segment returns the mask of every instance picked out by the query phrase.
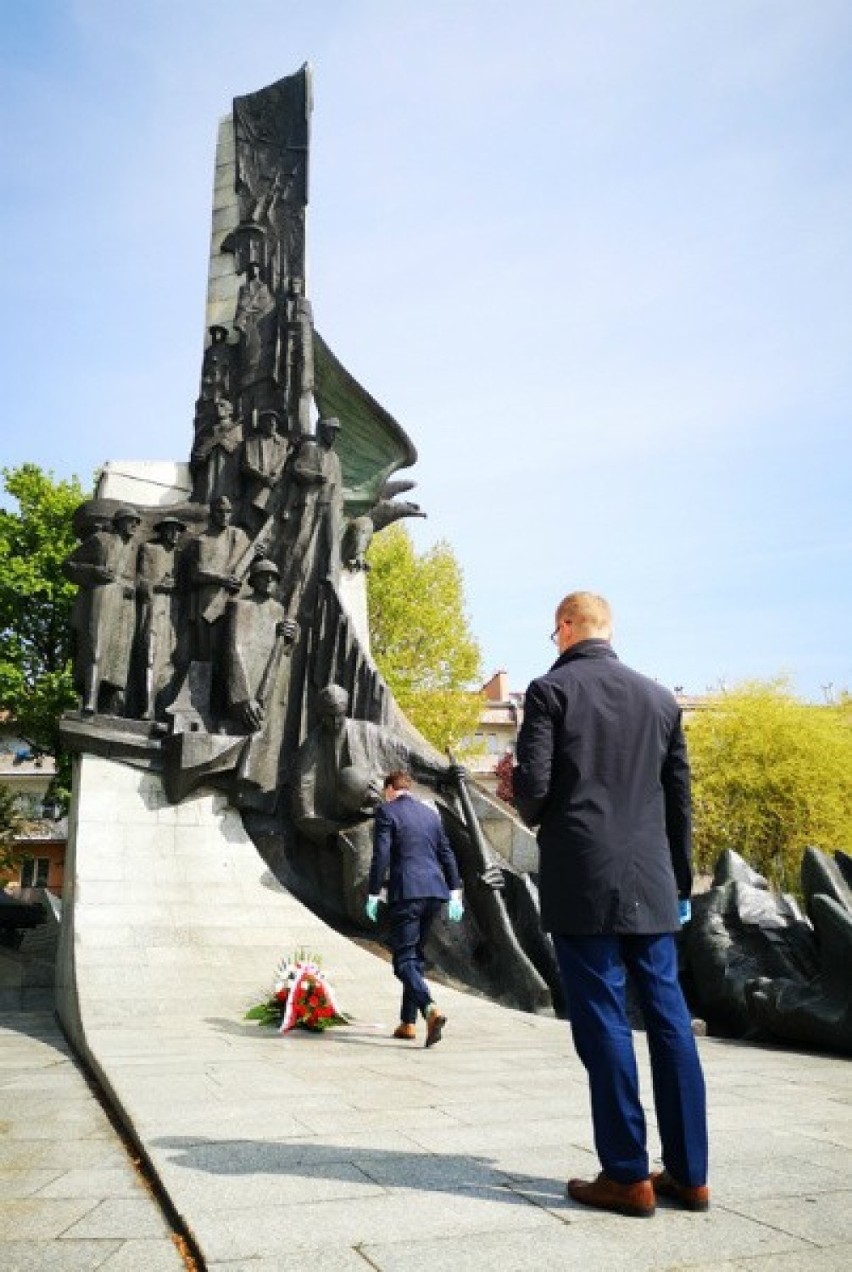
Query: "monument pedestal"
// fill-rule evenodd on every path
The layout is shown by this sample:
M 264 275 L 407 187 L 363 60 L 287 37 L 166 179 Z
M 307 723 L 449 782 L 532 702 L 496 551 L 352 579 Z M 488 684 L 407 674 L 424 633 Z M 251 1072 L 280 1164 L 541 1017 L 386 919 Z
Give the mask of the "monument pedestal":
M 353 978 L 351 947 L 299 903 L 268 873 L 239 816 L 222 794 L 203 788 L 175 806 L 167 801 L 160 776 L 96 756 L 75 756 L 60 943 L 57 961 L 57 1011 L 75 1047 L 102 1077 L 109 1058 L 128 1051 L 156 1020 L 158 1034 L 172 1036 L 176 1044 L 207 1018 L 228 1018 L 237 1028 L 246 1009 L 266 993 L 281 957 L 302 946 L 328 951 L 330 944 L 345 946 L 345 955 L 334 964 L 334 975 L 348 1008 L 353 1005 L 345 983 Z M 388 996 L 394 997 L 393 979 L 388 977 Z

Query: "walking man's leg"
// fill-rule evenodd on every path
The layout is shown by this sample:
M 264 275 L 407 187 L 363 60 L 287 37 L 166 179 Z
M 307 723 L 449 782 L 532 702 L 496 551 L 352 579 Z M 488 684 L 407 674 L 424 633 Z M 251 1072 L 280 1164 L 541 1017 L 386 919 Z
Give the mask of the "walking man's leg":
M 424 976 L 424 958 L 423 949 L 434 918 L 439 911 L 441 902 L 434 898 L 418 898 L 393 904 L 390 915 L 391 929 L 390 935 L 394 971 L 404 988 L 404 1007 L 414 1004 L 415 1012 L 420 1011 L 427 1023 L 426 1047 L 430 1047 L 440 1041 L 446 1018 L 439 1012 L 432 999 L 430 990 Z M 403 1033 L 410 1038 L 411 1034 L 407 1030 Z
M 429 991 L 418 966 L 417 952 L 420 936 L 420 925 L 422 900 L 416 899 L 394 903 L 390 910 L 390 938 L 394 973 L 403 985 L 403 993 L 406 1006 L 414 1005 L 415 1010 L 423 1010 L 429 1003 Z
M 403 988 L 400 1015 L 400 1022 L 413 1027 L 416 1023 L 417 1017 L 417 1004 L 409 985 L 403 983 Z

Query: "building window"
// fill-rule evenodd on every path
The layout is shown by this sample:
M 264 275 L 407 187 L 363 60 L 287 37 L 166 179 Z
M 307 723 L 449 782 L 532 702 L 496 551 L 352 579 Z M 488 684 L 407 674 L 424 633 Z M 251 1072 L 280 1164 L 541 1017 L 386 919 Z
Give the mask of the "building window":
M 43 807 L 41 797 L 31 794 L 19 794 L 16 799 L 17 810 L 22 817 L 30 819 L 36 819 L 43 817 Z
M 49 858 L 32 858 L 22 862 L 20 882 L 22 887 L 47 887 L 50 863 Z

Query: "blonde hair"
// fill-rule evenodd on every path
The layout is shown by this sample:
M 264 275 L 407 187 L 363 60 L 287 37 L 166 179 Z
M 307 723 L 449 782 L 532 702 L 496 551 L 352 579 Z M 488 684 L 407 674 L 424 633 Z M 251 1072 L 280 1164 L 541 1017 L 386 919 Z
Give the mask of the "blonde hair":
M 610 605 L 602 596 L 587 591 L 579 591 L 568 594 L 560 602 L 556 611 L 557 624 L 564 619 L 569 619 L 578 633 L 584 638 L 595 637 L 610 640 L 612 633 L 612 613 Z

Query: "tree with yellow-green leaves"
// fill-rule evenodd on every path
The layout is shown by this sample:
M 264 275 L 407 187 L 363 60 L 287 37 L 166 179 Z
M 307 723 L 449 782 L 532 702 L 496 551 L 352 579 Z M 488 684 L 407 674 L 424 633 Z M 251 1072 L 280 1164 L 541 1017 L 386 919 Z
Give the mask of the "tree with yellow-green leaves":
M 473 688 L 481 678 L 481 654 L 466 617 L 461 570 L 449 546 L 443 541 L 418 555 L 406 528 L 396 524 L 376 536 L 369 549 L 368 606 L 373 657 L 400 706 L 415 727 L 440 750 L 456 745 L 475 731 L 482 708 L 481 695 Z
M 767 682 L 749 682 L 711 697 L 704 708 L 687 721 L 687 737 L 693 776 L 694 835 L 697 868 L 709 872 L 723 849 L 734 849 L 778 889 L 798 891 L 800 865 L 804 847 L 814 845 L 829 853 L 838 848 L 852 852 L 852 699 L 845 695 L 834 705 L 813 705 L 796 698 L 785 678 Z

